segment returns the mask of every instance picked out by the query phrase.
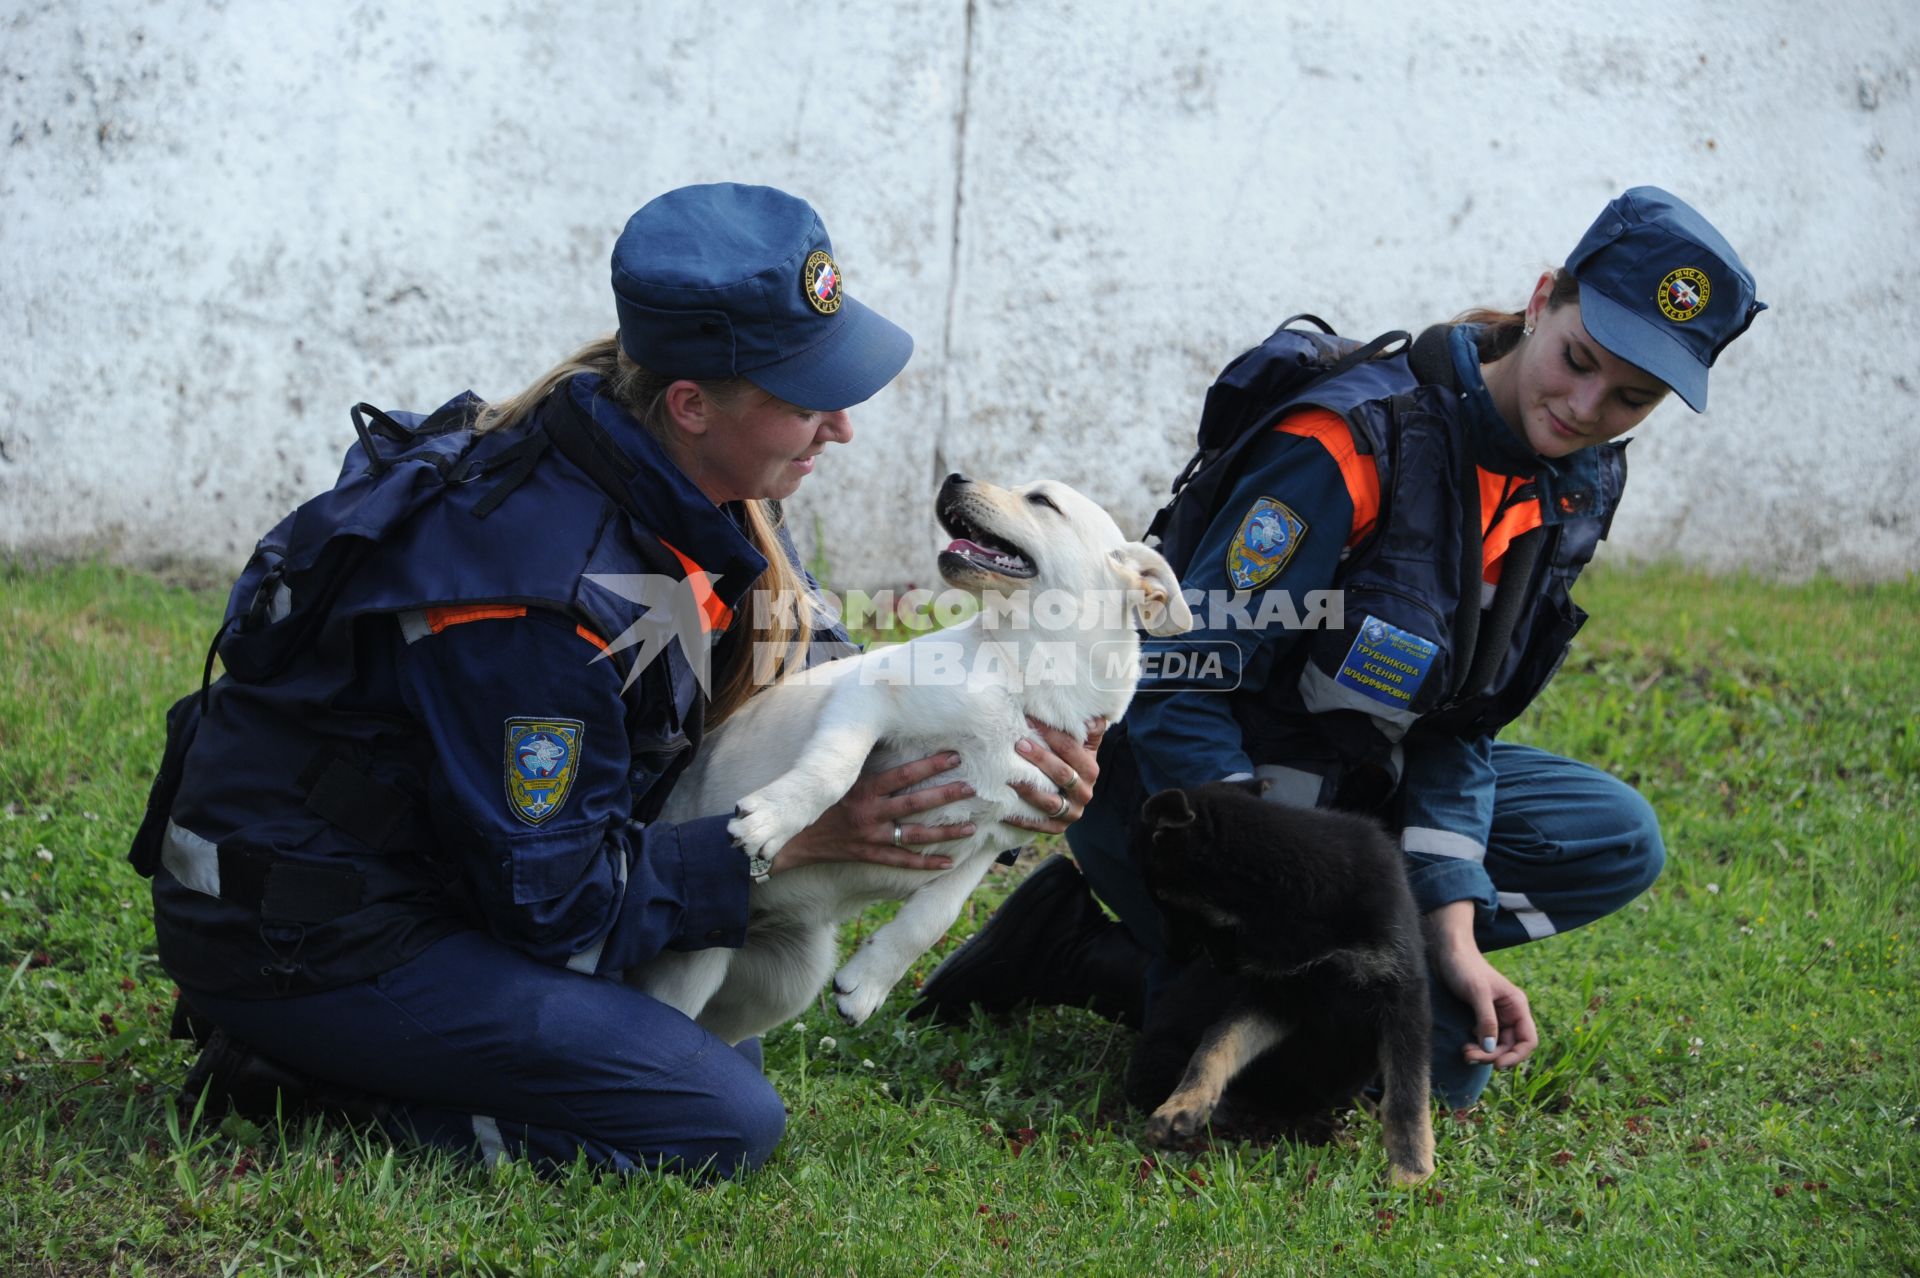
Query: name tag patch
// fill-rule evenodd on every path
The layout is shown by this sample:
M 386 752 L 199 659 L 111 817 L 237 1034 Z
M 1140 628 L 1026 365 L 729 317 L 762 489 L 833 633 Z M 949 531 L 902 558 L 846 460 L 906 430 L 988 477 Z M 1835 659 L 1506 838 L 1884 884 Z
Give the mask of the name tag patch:
M 1398 711 L 1408 709 L 1429 671 L 1438 648 L 1435 643 L 1369 615 L 1363 618 L 1359 632 L 1344 659 L 1334 682 L 1359 692 Z

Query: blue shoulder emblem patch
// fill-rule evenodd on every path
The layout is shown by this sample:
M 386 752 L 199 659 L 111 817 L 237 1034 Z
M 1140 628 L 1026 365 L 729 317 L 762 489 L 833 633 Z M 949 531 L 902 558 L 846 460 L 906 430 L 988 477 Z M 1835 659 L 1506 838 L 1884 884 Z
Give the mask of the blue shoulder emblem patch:
M 531 826 L 544 823 L 564 805 L 575 777 L 584 734 L 584 722 L 576 720 L 513 717 L 506 721 L 505 787 L 509 806 L 517 817 Z
M 1243 519 L 1227 550 L 1227 575 L 1235 589 L 1243 591 L 1255 589 L 1273 578 L 1283 570 L 1304 539 L 1308 526 L 1286 505 L 1270 497 L 1260 497 Z

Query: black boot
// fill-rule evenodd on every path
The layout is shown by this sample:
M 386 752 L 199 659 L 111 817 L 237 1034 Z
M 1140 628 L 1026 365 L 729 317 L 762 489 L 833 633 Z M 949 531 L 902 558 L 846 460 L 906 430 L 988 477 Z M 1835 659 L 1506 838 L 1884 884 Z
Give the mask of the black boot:
M 384 1101 L 303 1076 L 284 1065 L 262 1055 L 216 1028 L 206 1039 L 199 1056 L 188 1071 L 176 1101 L 184 1125 L 205 1096 L 202 1121 L 216 1122 L 230 1112 L 258 1123 L 317 1115 L 361 1123 L 375 1120 L 387 1109 Z
M 271 1121 L 281 1113 L 291 1117 L 306 1108 L 310 1086 L 305 1079 L 229 1037 L 223 1030 L 214 1029 L 187 1073 L 176 1102 L 183 1119 L 189 1118 L 205 1094 L 203 1120 L 216 1122 L 230 1112 L 257 1122 Z
M 1136 1029 L 1142 1020 L 1144 981 L 1152 957 L 1121 924 L 1107 917 L 1094 900 L 1083 877 L 1068 856 L 1055 855 L 1030 874 L 979 931 L 945 959 L 923 985 L 918 1002 L 908 1012 L 909 1020 L 932 1016 L 937 1023 L 962 1023 L 973 1005 L 990 1012 L 1005 1012 L 1021 1006 L 1077 1006 Z

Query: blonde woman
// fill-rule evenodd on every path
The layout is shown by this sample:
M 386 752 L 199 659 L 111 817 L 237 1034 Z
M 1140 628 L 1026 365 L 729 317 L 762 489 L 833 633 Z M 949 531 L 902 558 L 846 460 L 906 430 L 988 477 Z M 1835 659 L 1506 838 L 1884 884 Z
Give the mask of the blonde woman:
M 908 361 L 911 337 L 848 295 L 823 224 L 804 201 L 770 188 L 725 184 L 669 191 L 632 217 L 612 255 L 618 334 L 584 348 L 514 399 L 486 406 L 465 395 L 424 419 L 355 411 L 362 438 L 338 482 L 269 534 L 235 587 L 218 646 L 227 674 L 169 715 L 169 753 L 134 859 L 153 875 L 158 948 L 206 1045 L 183 1099 L 271 1115 L 276 1104 L 370 1112 L 395 1132 L 459 1151 L 619 1169 L 667 1166 L 729 1174 L 764 1161 L 782 1134 L 785 1110 L 760 1071 L 756 1043 L 734 1049 L 613 977 L 662 949 L 740 944 L 750 878 L 828 859 L 944 869 L 935 845 L 972 830 L 915 825 L 912 817 L 965 795 L 959 782 L 898 793 L 953 766 L 942 754 L 868 778 L 767 865 L 750 865 L 717 816 L 672 825 L 653 818 L 704 733 L 768 679 L 845 636 L 810 632 L 804 609 L 753 607 L 753 593 L 799 600 L 811 589 L 776 514 L 828 446 L 852 439 L 847 409 L 882 389 Z M 1049 773 L 1083 776 L 1035 828 L 1061 830 L 1090 796 L 1092 754 L 1061 739 Z

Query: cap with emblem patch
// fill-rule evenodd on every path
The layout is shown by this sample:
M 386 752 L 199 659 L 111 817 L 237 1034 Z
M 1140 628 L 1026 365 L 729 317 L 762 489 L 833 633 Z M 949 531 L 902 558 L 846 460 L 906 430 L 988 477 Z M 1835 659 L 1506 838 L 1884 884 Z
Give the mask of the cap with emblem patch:
M 1565 262 L 1580 287 L 1581 320 L 1590 335 L 1611 353 L 1662 380 L 1697 412 L 1706 408 L 1708 372 L 1722 350 L 1767 306 L 1757 300 L 1753 276 L 1721 234 L 1690 205 L 1656 186 L 1631 187 L 1607 206 Z
M 679 188 L 657 197 L 633 215 L 613 248 L 612 277 L 622 347 L 631 358 L 654 373 L 702 380 L 745 377 L 764 390 L 802 408 L 833 412 L 868 399 L 896 376 L 912 354 L 911 336 L 849 295 L 825 228 L 808 202 L 771 187 L 724 183 Z

